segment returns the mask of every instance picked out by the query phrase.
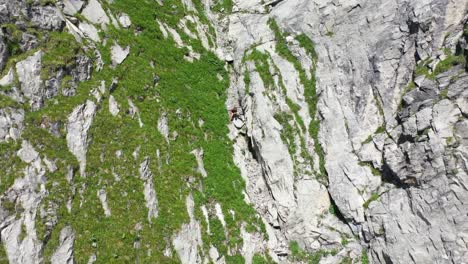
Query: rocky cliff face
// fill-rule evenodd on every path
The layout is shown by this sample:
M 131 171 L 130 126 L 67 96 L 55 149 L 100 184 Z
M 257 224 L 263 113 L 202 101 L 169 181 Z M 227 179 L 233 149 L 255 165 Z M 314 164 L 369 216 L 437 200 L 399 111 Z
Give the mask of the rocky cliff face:
M 170 263 L 464 263 L 468 258 L 468 65 L 468 0 L 381 1 L 347 0 L 288 0 L 270 1 L 218 0 L 148 1 L 126 0 L 42 0 L 24 1 L 0 0 L 0 190 L 0 260 L 10 263 Z

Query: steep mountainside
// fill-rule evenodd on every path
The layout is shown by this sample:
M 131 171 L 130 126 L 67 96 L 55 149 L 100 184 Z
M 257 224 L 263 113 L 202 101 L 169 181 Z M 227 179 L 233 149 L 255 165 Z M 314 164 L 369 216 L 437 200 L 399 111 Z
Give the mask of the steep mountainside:
M 365 263 L 466 263 L 468 257 L 468 0 L 54 0 L 0 0 L 0 263 Z

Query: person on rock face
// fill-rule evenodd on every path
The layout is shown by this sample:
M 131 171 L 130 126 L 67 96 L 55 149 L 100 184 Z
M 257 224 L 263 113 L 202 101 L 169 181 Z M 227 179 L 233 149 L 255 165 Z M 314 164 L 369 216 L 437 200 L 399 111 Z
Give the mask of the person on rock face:
M 244 126 L 244 122 L 240 115 L 239 114 L 237 110 L 237 107 L 233 107 L 230 111 L 229 109 L 230 120 L 234 125 L 238 130 Z
M 229 110 L 230 121 L 232 122 L 234 119 L 234 118 L 238 117 L 237 109 L 238 108 L 234 107 L 233 108 Z

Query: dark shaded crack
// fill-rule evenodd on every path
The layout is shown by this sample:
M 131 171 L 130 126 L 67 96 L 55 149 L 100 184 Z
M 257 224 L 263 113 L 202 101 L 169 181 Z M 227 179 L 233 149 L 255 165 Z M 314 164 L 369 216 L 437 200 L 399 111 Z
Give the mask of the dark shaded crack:
M 393 262 L 391 258 L 387 253 L 383 252 L 382 251 L 382 255 L 385 263 L 388 264 L 393 264 Z
M 285 0 L 273 0 L 273 1 L 265 3 L 264 6 L 269 6 L 274 7 L 278 5 L 280 3 L 284 1 Z
M 397 144 L 400 145 L 406 142 L 413 143 L 415 143 L 415 138 L 410 135 L 402 134 L 398 139 Z
M 258 147 L 254 146 L 253 142 L 253 139 L 247 137 L 248 149 L 252 156 L 255 161 L 260 162 L 257 153 L 259 152 Z
M 384 159 L 384 163 L 382 166 L 382 171 L 381 169 L 382 175 L 382 181 L 393 185 L 398 188 L 405 189 L 407 189 L 411 186 L 408 183 L 403 181 L 393 172 L 385 161 Z
M 346 12 L 349 13 L 358 8 L 362 8 L 360 4 L 358 4 L 354 6 L 349 10 Z
M 349 224 L 345 217 L 343 215 L 340 211 L 338 206 L 336 204 L 334 200 L 330 194 L 328 190 L 327 189 L 331 205 L 331 210 L 329 211 L 333 211 L 331 213 L 335 215 L 339 220 L 346 224 Z
M 265 184 L 272 199 L 275 200 L 272 194 L 273 193 L 270 185 L 271 183 L 267 178 L 268 169 L 269 170 L 271 170 L 265 163 L 262 158 L 260 154 L 260 151 L 256 143 L 254 138 L 246 136 L 246 140 L 248 143 L 248 150 L 251 154 L 252 156 L 261 167 L 261 173 L 263 178 L 265 182 Z
M 419 218 L 425 222 L 428 226 L 431 226 L 431 224 L 427 218 L 419 211 L 417 211 L 416 214 Z
M 415 22 L 409 19 L 409 20 L 406 21 L 407 24 L 409 29 L 409 34 L 411 35 L 416 34 L 418 33 L 420 28 L 420 24 L 419 22 Z

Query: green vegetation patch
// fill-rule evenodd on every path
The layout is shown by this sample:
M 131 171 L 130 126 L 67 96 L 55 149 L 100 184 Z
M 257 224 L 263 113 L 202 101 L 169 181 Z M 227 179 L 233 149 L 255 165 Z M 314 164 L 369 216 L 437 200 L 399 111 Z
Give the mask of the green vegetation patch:
M 380 195 L 376 193 L 372 193 L 371 197 L 363 204 L 363 206 L 366 210 L 368 208 L 370 203 L 377 200 L 380 196 Z
M 364 264 L 369 264 L 369 260 L 368 256 L 367 251 L 368 250 L 364 249 L 362 251 L 361 259 L 361 263 Z
M 50 75 L 56 72 L 61 68 L 68 68 L 74 64 L 76 60 L 76 56 L 82 51 L 81 44 L 76 41 L 73 35 L 66 32 L 51 32 L 48 36 L 48 40 L 44 48 L 43 47 L 44 54 L 42 58 L 42 75 L 43 79 L 47 79 Z
M 201 58 L 191 63 L 183 59 L 188 50 L 177 48 L 173 40 L 164 38 L 155 20 L 159 19 L 175 29 L 179 20 L 187 14 L 180 1 L 166 1 L 162 7 L 154 1 L 118 0 L 105 6 L 115 13 L 126 12 L 132 20 L 132 29 L 117 29 L 110 25 L 102 36 L 111 39 L 106 46 L 97 45 L 106 65 L 100 72 L 94 72 L 90 80 L 80 83 L 74 97 L 59 96 L 45 102 L 44 108 L 26 114 L 24 137 L 45 157 L 56 162 L 58 171 L 46 174 L 48 195 L 41 203 L 42 208 L 55 208 L 58 224 L 50 231 L 46 225 L 47 219 L 38 215 L 36 221 L 38 236 L 45 243 L 44 254 L 47 261 L 57 247 L 61 228 L 70 225 L 76 234 L 74 250 L 76 263 L 86 263 L 91 255 L 95 254 L 101 263 L 124 263 L 136 260 L 142 263 L 177 263 L 177 254 L 171 259 L 162 254 L 180 228 L 188 219 L 185 201 L 190 192 L 194 195 L 196 215 L 200 216 L 200 206 L 220 202 L 226 219 L 226 232 L 217 218 L 210 218 L 211 236 L 203 232 L 204 252 L 213 244 L 232 263 L 244 263 L 239 251 L 242 247 L 241 224 L 248 223 L 246 229 L 252 232 L 264 232 L 264 226 L 251 206 L 245 202 L 243 192 L 245 184 L 232 158 L 232 144 L 227 136 L 229 119 L 224 105 L 229 79 L 224 63 L 211 52 L 205 50 L 199 41 L 179 32 L 185 43 L 193 47 L 194 51 L 201 54 Z M 88 135 L 88 145 L 86 177 L 80 177 L 78 162 L 68 150 L 65 129 L 69 113 L 88 100 L 96 101 L 98 108 Z M 48 36 L 43 49 L 44 76 L 48 76 L 61 68 L 72 67 L 77 54 L 83 52 L 72 36 L 64 32 L 54 32 Z M 143 192 L 144 184 L 139 175 L 140 164 L 148 157 L 158 201 L 159 217 L 149 221 Z M 21 170 L 22 163 L 14 158 L 19 145 L 9 143 L 0 145 L 0 154 L 4 156 L 4 167 L 13 170 L 1 179 L 0 186 L 3 190 L 10 186 Z M 109 67 L 111 41 L 124 46 L 130 45 L 130 54 L 125 61 L 114 69 Z M 118 85 L 112 93 L 120 107 L 119 116 L 113 116 L 108 112 L 109 87 L 113 79 L 118 79 Z M 209 177 L 204 178 L 196 171 L 197 162 L 190 152 L 195 149 L 204 149 L 204 165 Z M 157 129 L 158 120 L 165 112 L 172 135 L 168 143 Z M 106 190 L 111 216 L 106 218 L 98 195 L 99 190 Z M 97 102 L 89 93 L 101 85 L 105 80 L 106 90 L 101 102 Z M 129 99 L 139 110 L 139 116 L 131 117 Z M 52 135 L 49 131 L 52 124 L 58 124 L 60 135 Z M 73 181 L 67 182 L 67 176 L 70 171 L 74 174 Z M 156 75 L 161 79 L 156 86 L 153 81 Z M 197 126 L 199 118 L 205 122 L 202 127 Z M 201 11 L 199 20 L 208 21 Z M 133 27 L 141 31 L 138 35 L 133 34 Z M 67 208 L 68 200 L 72 205 L 70 213 Z M 139 148 L 139 154 L 135 159 L 133 153 Z M 230 213 L 230 209 L 236 214 L 234 218 Z M 138 117 L 144 124 L 140 127 Z M 198 9 L 201 3 L 195 1 Z M 224 78 L 218 81 L 217 75 Z
M 455 54 L 451 53 L 451 51 L 445 48 L 444 51 L 446 58 L 438 63 L 435 68 L 431 73 L 429 66 L 429 64 L 433 61 L 430 59 L 425 60 L 418 63 L 415 70 L 415 76 L 425 75 L 429 79 L 435 80 L 436 76 L 449 70 L 455 66 L 462 65 L 466 65 L 466 58 L 463 53 Z
M 326 251 L 328 250 L 319 250 L 313 253 L 309 253 L 302 249 L 296 241 L 291 241 L 293 242 L 290 242 L 289 246 L 291 253 L 290 258 L 292 261 L 299 262 L 303 262 L 313 264 L 319 264 L 322 257 L 325 257 L 330 255 L 334 256 L 337 254 L 337 250 Z
M 214 6 L 213 5 L 212 10 L 218 13 L 222 13 L 231 14 L 232 12 L 233 4 L 233 0 L 218 0 Z
M 443 60 L 438 63 L 436 67 L 436 68 L 431 75 L 435 77 L 436 76 L 451 69 L 453 67 L 459 65 L 465 65 L 466 63 L 465 57 L 461 54 L 453 54 L 448 50 L 444 50 L 445 53 L 447 57 Z
M 26 166 L 17 156 L 17 152 L 21 147 L 21 142 L 9 141 L 11 142 L 4 142 L 0 143 L 0 167 L 3 168 L 0 179 L 0 192 L 3 193 L 13 184 L 15 179 L 19 177 L 24 177 L 23 170 Z

